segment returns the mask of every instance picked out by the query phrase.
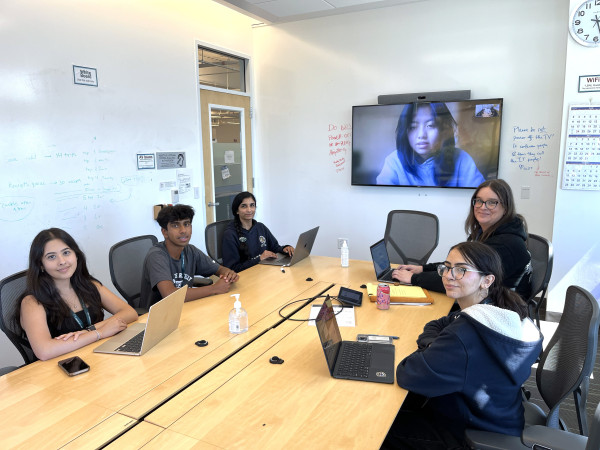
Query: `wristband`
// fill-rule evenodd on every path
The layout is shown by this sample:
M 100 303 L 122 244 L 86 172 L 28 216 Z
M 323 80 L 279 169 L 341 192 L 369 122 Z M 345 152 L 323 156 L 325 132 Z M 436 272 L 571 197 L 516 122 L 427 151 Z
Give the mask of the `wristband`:
M 95 331 L 97 335 L 97 340 L 95 341 L 99 341 L 101 338 L 101 336 L 99 332 L 95 327 L 93 331 Z

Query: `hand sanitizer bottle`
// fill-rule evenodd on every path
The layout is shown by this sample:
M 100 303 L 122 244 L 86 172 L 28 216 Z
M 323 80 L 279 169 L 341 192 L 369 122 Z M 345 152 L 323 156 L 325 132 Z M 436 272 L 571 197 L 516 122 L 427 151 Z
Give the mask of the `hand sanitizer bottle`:
M 348 267 L 349 265 L 349 248 L 346 240 L 344 240 L 341 247 L 341 266 L 344 267 Z
M 229 314 L 229 329 L 230 333 L 238 334 L 246 332 L 248 329 L 248 315 L 246 311 L 241 307 L 241 303 L 239 299 L 240 294 L 234 294 L 230 296 L 236 298 L 234 305 L 234 309 L 231 310 Z

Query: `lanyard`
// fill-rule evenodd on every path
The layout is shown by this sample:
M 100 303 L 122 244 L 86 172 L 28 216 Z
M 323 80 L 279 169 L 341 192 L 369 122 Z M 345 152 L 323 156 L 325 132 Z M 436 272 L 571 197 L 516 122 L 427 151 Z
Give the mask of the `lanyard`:
M 92 324 L 88 309 L 87 308 L 85 304 L 80 300 L 79 300 L 86 317 L 88 324 L 88 326 L 91 326 Z M 83 323 L 79 317 L 75 312 L 71 310 L 71 314 L 82 330 L 86 328 Z
M 182 277 L 186 278 L 185 277 L 185 259 L 184 252 L 182 251 L 180 259 L 181 261 L 181 267 Z

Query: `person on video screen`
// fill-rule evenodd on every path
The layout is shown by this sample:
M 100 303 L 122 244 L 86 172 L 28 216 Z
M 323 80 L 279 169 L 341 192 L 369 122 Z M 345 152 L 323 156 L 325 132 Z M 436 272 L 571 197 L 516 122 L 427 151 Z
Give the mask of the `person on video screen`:
M 396 130 L 396 150 L 389 154 L 385 159 L 383 167 L 377 178 L 377 184 L 384 185 L 445 186 L 452 187 L 475 187 L 485 180 L 469 154 L 455 146 L 454 131 L 457 125 L 450 112 L 444 103 L 419 103 L 407 105 L 403 110 L 400 116 Z

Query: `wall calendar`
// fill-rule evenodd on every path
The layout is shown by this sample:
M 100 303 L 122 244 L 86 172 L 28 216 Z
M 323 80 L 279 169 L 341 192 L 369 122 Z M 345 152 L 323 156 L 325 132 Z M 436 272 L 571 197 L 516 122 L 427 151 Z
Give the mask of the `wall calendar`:
M 587 190 L 600 190 L 600 105 L 570 105 L 569 112 L 562 184 L 562 189 Z

